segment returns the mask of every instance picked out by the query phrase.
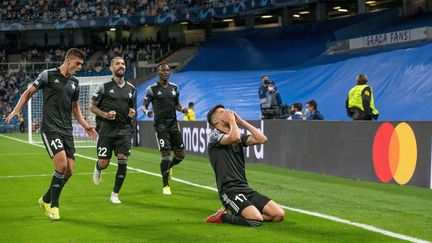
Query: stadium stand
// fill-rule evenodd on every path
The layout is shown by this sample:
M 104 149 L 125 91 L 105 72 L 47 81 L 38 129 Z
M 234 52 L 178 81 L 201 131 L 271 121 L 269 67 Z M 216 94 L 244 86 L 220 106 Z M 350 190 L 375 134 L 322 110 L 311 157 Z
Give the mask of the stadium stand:
M 31 75 L 30 75 L 25 72 L 8 72 L 4 69 L 0 69 L 0 123 L 2 123 L 5 117 L 4 116 L 12 111 L 14 103 L 16 104 L 20 96 L 25 90 L 27 87 L 27 85 L 32 79 Z M 12 121 L 12 124 L 16 124 L 18 121 L 18 117 Z
M 17 20 L 25 21 L 44 20 L 86 20 L 94 18 L 102 18 L 110 16 L 116 17 L 125 16 L 154 16 L 165 13 L 169 13 L 186 12 L 192 10 L 199 10 L 203 8 L 231 6 L 239 1 L 229 0 L 207 1 L 197 0 L 172 1 L 166 0 L 154 0 L 112 1 L 92 0 L 88 1 L 80 0 L 51 1 L 45 0 L 32 0 L 28 1 L 6 0 L 2 2 L 0 13 L 0 20 L 4 21 Z
M 184 71 L 213 70 L 249 70 L 272 69 L 284 68 L 302 65 L 319 56 L 325 51 L 327 43 L 336 40 L 335 32 L 346 27 L 355 25 L 359 23 L 366 22 L 371 18 L 381 15 L 383 13 L 368 13 L 370 14 L 359 15 L 349 18 L 311 23 L 291 25 L 286 27 L 266 29 L 250 29 L 238 31 L 222 32 L 215 32 L 213 36 L 208 40 L 195 58 L 185 67 Z
M 271 80 L 275 81 L 284 104 L 291 104 L 298 101 L 305 102 L 314 98 L 320 105 L 320 110 L 331 120 L 348 120 L 344 106 L 347 93 L 355 81 L 355 76 L 361 73 L 367 73 L 374 90 L 377 107 L 380 111 L 380 120 L 429 120 L 432 101 L 430 95 L 432 87 L 431 72 L 428 68 L 431 64 L 430 54 L 432 50 L 432 44 L 422 43 L 410 44 L 394 47 L 377 48 L 366 51 L 327 56 L 323 54 L 327 41 L 336 40 L 332 33 L 336 30 L 366 20 L 359 18 L 338 22 L 316 23 L 308 25 L 274 29 L 256 29 L 215 34 L 203 47 L 197 56 L 186 66 L 185 71 L 173 75 L 172 80 L 181 86 L 183 103 L 194 100 L 197 119 L 205 120 L 206 108 L 218 103 L 229 104 L 231 108 L 247 119 L 254 120 L 260 119 L 257 89 L 260 84 L 260 77 L 264 74 L 268 74 Z M 385 27 L 384 31 L 399 30 L 409 27 L 429 25 L 432 16 L 426 15 L 404 22 L 398 21 Z M 138 104 L 142 103 L 143 89 L 156 80 L 153 79 L 139 87 Z M 143 115 L 139 113 L 139 119 L 145 119 Z M 238 95 L 240 89 L 242 96 Z
M 158 41 L 150 39 L 141 40 L 137 39 L 133 40 L 130 39 L 121 43 L 103 43 L 85 46 L 76 46 L 84 51 L 89 59 L 84 65 L 83 70 L 79 75 L 106 75 L 110 73 L 108 69 L 109 64 L 109 60 L 116 56 L 120 56 L 124 57 L 128 67 L 135 66 L 137 61 L 146 61 L 154 63 L 169 55 L 177 50 L 179 46 L 174 38 L 167 41 Z M 3 48 L 0 52 L 1 63 L 19 63 L 25 65 L 28 63 L 34 66 L 29 72 L 39 72 L 48 67 L 54 67 L 62 62 L 66 51 L 70 47 L 62 47 L 58 45 L 52 46 L 35 46 L 21 50 L 10 50 L 6 53 Z
M 177 4 L 167 4 L 167 1 L 142 0 L 136 1 L 103 1 L 99 0 L 85 1 L 46 1 L 42 0 L 36 1 L 25 1 L 7 0 L 3 2 L 1 14 L 1 20 L 10 20 L 19 19 L 25 21 L 56 19 L 58 20 L 77 19 L 87 19 L 101 17 L 139 14 L 152 16 L 161 11 L 175 11 Z

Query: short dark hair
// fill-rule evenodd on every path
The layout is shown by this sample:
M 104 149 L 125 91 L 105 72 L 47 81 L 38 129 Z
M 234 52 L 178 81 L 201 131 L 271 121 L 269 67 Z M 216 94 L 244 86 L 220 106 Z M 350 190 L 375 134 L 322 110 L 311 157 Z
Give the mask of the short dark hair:
M 84 60 L 85 56 L 84 52 L 77 48 L 72 48 L 68 50 L 65 55 L 65 59 L 68 59 L 72 57 L 73 56 L 77 57 Z
M 224 108 L 222 109 L 226 108 L 221 104 L 219 104 L 210 109 L 207 115 L 207 121 L 210 125 L 214 127 L 214 125 L 212 121 L 212 116 L 215 111 L 220 108 Z
M 115 63 L 117 59 L 121 59 L 124 60 L 124 58 L 120 56 L 115 56 L 117 57 L 112 58 L 110 62 L 110 66 L 111 66 Z
M 363 74 L 359 74 L 356 78 L 357 83 L 361 85 L 364 84 L 366 84 L 368 82 L 368 78 L 367 75 L 362 73 Z
M 159 68 L 164 65 L 168 65 L 169 68 L 169 64 L 166 62 L 161 62 L 163 63 L 159 63 L 157 66 L 157 69 L 155 70 L 159 71 Z
M 194 105 L 194 103 L 193 102 L 189 102 L 188 105 L 188 107 L 193 107 Z
M 317 110 L 317 102 L 315 100 L 311 100 L 306 103 L 309 104 L 309 106 L 315 107 L 314 108 L 314 110 Z
M 295 109 L 296 107 L 298 111 L 301 111 L 303 107 L 301 103 L 294 103 L 293 106 Z

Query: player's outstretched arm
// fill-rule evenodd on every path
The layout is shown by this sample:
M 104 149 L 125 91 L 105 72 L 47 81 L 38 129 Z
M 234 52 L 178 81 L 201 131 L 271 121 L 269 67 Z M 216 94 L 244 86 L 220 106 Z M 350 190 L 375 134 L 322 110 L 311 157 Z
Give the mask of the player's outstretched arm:
M 32 84 L 21 96 L 17 104 L 11 113 L 7 116 L 6 121 L 5 119 L 6 124 L 8 124 L 12 118 L 19 115 L 23 107 L 28 101 L 37 91 L 37 90 Z
M 95 132 L 94 127 L 90 126 L 85 120 L 82 115 L 82 114 L 79 103 L 78 101 L 73 101 L 72 104 L 72 111 L 76 120 L 77 120 L 86 131 L 90 138 L 95 139 L 96 139 L 98 135 L 96 131 Z
M 240 125 L 247 129 L 251 134 L 247 140 L 247 142 L 246 142 L 248 146 L 259 144 L 263 144 L 266 143 L 267 139 L 267 137 L 259 130 L 246 121 L 241 118 L 238 114 L 234 113 L 236 118 L 236 122 Z

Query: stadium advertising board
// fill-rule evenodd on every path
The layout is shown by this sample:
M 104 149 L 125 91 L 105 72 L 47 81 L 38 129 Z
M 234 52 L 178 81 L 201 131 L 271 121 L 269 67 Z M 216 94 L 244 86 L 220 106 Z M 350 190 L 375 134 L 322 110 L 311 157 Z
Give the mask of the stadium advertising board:
M 193 154 L 201 156 L 207 156 L 208 137 L 210 133 L 213 129 L 208 123 L 204 122 L 194 122 L 180 122 L 180 131 L 181 131 L 186 152 L 189 154 Z M 157 145 L 156 141 L 155 134 L 152 123 L 148 122 L 139 122 L 139 136 L 138 143 L 140 146 L 149 147 L 157 149 Z M 265 145 L 255 146 L 245 148 L 245 157 L 248 162 L 263 162 L 264 156 L 264 149 Z M 262 130 L 264 129 L 264 122 L 260 121 L 251 123 Z M 244 134 L 249 134 L 249 132 L 244 129 L 240 128 L 240 132 Z
M 265 145 L 251 147 L 244 150 L 247 162 L 261 162 L 277 166 L 350 178 L 366 180 L 383 183 L 391 183 L 403 185 L 411 185 L 432 188 L 431 168 L 432 160 L 432 122 L 371 122 L 363 121 L 359 122 L 345 121 L 301 121 L 267 120 L 263 121 L 252 121 L 253 125 L 263 130 L 269 140 Z M 188 154 L 207 156 L 207 136 L 212 128 L 205 122 L 180 122 L 181 129 L 186 150 Z M 144 147 L 157 148 L 156 140 L 154 134 L 153 123 L 148 121 L 139 122 L 139 145 Z

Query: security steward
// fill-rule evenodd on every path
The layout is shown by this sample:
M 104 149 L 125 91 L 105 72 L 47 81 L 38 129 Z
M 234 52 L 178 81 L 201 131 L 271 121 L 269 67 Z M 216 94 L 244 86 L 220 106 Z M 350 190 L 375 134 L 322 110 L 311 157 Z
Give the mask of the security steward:
M 373 120 L 371 119 L 378 120 L 379 113 L 374 104 L 374 99 L 371 86 L 367 85 L 368 78 L 365 74 L 361 74 L 356 77 L 357 85 L 352 88 L 349 92 L 346 102 L 346 109 L 348 116 L 355 120 Z

